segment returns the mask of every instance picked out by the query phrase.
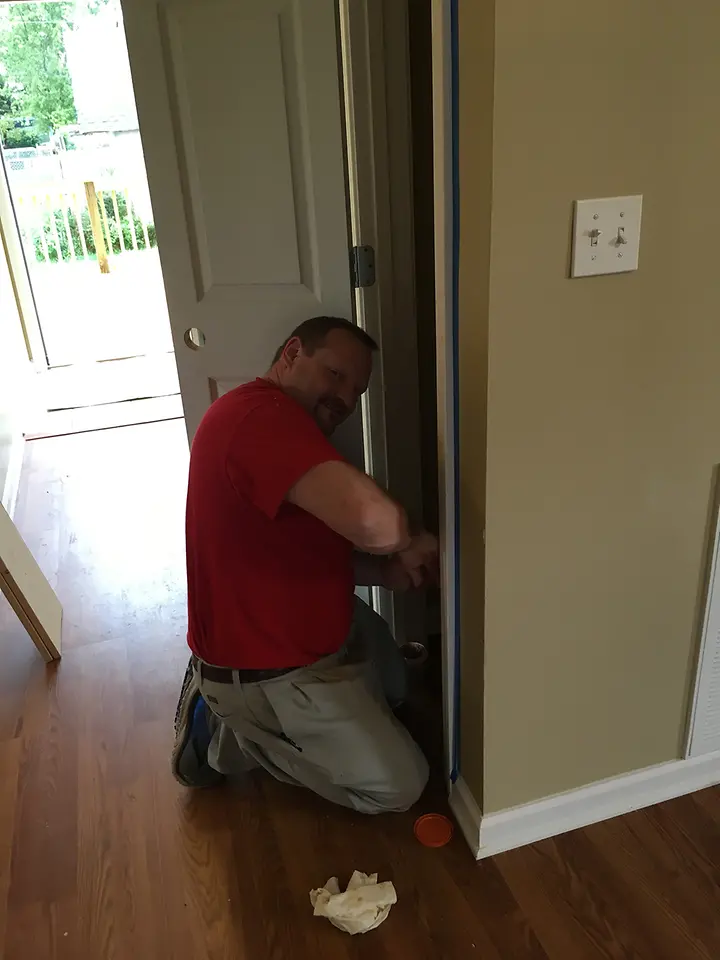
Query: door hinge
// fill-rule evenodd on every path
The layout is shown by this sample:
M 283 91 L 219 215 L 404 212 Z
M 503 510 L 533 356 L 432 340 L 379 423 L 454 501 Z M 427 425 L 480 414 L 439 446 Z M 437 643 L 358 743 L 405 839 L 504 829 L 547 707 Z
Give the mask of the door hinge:
M 372 286 L 375 282 L 375 256 L 374 249 L 369 245 L 362 245 L 351 248 L 350 254 L 352 282 L 354 288 L 367 287 Z

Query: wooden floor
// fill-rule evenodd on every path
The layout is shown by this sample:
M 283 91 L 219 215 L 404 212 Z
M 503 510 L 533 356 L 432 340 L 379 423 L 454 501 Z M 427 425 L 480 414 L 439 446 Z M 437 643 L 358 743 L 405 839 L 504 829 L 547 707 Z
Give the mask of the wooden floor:
M 470 960 L 592 960 L 596 958 L 666 960 L 720 957 L 720 793 L 715 789 L 476 864 L 459 836 L 442 851 L 420 847 L 411 833 L 414 816 L 441 801 L 431 794 L 409 815 L 366 819 L 259 776 L 245 789 L 195 793 L 181 790 L 168 774 L 168 754 L 177 688 L 186 662 L 182 528 L 186 454 L 182 423 L 178 421 L 30 442 L 17 521 L 65 604 L 65 656 L 57 668 L 45 668 L 6 608 L 0 612 L 3 664 L 0 674 L 0 944 L 4 960 L 352 960 Z M 351 938 L 312 916 L 307 892 L 335 873 L 346 880 L 353 868 L 376 872 L 396 884 L 399 900 L 385 925 L 366 937 Z

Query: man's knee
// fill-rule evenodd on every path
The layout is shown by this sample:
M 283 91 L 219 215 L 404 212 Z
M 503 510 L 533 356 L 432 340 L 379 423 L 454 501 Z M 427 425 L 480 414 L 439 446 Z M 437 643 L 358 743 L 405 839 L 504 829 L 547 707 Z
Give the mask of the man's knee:
M 361 812 L 372 814 L 392 812 L 405 812 L 415 804 L 422 794 L 427 784 L 429 773 L 427 761 L 421 751 L 416 747 L 410 763 L 401 764 L 392 771 L 388 771 L 388 775 L 380 788 L 357 792 L 354 806 Z

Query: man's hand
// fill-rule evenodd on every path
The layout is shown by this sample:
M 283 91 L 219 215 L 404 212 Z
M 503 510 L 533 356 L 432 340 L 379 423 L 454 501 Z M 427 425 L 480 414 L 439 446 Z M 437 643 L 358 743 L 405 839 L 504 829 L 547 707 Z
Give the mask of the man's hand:
M 406 587 L 398 587 L 394 589 L 421 588 L 437 585 L 439 578 L 439 550 L 437 538 L 432 534 L 425 531 L 412 537 L 408 547 L 398 552 L 392 559 L 389 564 L 397 569 L 392 571 L 394 577 L 401 583 L 404 576 L 406 582 Z
M 355 554 L 355 563 L 356 585 L 378 585 L 395 592 L 403 592 L 408 590 L 436 586 L 439 580 L 438 541 L 432 534 L 423 532 L 411 538 L 407 548 L 389 557 L 383 557 Z

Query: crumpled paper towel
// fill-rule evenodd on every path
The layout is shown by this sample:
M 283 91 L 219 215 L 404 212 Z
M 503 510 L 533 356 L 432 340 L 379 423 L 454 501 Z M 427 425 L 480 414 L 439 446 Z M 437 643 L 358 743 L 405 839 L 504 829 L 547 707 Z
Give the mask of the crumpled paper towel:
M 324 887 L 310 891 L 310 897 L 315 916 L 324 916 L 336 927 L 352 935 L 367 932 L 375 928 L 385 920 L 392 905 L 398 901 L 393 882 L 377 882 L 377 874 L 368 875 L 356 870 L 352 875 L 345 892 L 341 892 L 337 878 L 333 877 L 328 880 Z

